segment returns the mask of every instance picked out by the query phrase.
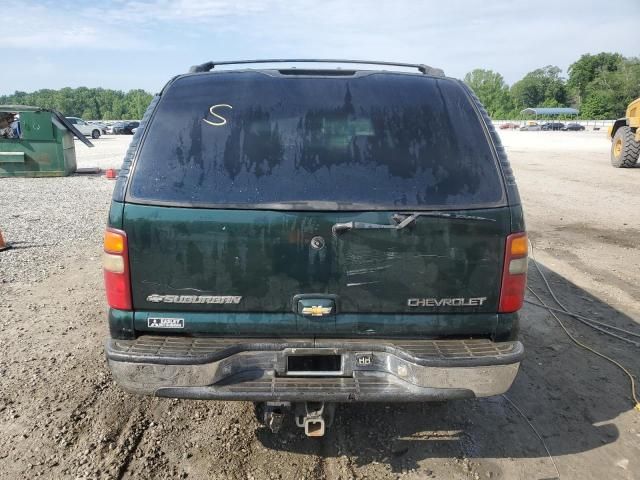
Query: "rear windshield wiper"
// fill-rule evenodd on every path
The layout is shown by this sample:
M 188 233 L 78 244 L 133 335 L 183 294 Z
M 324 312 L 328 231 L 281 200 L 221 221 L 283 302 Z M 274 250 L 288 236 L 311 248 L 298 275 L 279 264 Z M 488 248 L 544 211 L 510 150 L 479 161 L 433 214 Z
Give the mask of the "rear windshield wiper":
M 332 226 L 332 233 L 337 234 L 355 229 L 381 229 L 400 230 L 414 223 L 420 216 L 457 220 L 488 221 L 494 222 L 494 219 L 484 217 L 442 212 L 416 212 L 409 214 L 394 214 L 392 218 L 398 224 L 392 225 L 378 224 L 354 221 L 342 223 L 337 223 Z

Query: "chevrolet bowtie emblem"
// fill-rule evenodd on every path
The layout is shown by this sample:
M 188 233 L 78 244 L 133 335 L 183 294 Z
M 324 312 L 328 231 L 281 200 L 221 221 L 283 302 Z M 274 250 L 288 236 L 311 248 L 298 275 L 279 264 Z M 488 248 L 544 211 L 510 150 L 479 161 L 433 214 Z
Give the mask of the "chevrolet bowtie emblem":
M 302 312 L 303 315 L 320 316 L 331 314 L 332 311 L 332 307 L 314 306 L 309 306 L 307 307 L 303 307 Z

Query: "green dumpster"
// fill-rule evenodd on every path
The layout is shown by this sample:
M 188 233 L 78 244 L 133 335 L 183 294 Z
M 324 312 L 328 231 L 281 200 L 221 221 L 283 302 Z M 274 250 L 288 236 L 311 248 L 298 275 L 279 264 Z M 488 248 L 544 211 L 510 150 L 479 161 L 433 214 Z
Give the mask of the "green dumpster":
M 75 172 L 76 164 L 74 134 L 89 147 L 93 147 L 92 143 L 71 124 L 58 111 L 29 106 L 15 105 L 0 105 L 0 177 L 27 177 L 66 176 Z

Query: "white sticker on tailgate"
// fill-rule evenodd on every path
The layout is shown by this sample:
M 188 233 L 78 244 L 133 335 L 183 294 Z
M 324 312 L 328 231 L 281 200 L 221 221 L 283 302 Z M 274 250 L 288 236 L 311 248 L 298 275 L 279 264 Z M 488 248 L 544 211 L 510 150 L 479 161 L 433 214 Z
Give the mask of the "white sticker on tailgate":
M 148 327 L 153 328 L 158 328 L 179 329 L 184 328 L 184 318 L 175 318 L 153 317 L 148 317 Z

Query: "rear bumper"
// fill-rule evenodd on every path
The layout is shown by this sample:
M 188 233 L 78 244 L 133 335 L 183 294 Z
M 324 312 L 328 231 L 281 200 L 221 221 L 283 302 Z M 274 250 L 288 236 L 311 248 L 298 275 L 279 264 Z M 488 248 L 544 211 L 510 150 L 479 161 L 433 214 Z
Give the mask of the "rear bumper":
M 116 382 L 124 389 L 132 393 L 178 398 L 259 401 L 322 401 L 341 402 L 364 401 L 422 401 L 491 396 L 503 393 L 509 389 L 517 373 L 525 349 L 520 342 L 495 343 L 488 340 L 395 340 L 370 339 L 356 340 L 307 340 L 257 339 L 142 336 L 135 340 L 109 339 L 106 345 L 106 357 Z M 308 355 L 323 354 L 342 356 L 342 369 L 331 376 L 296 376 L 287 371 L 287 356 L 301 354 Z

